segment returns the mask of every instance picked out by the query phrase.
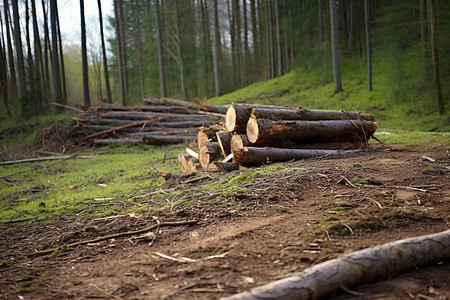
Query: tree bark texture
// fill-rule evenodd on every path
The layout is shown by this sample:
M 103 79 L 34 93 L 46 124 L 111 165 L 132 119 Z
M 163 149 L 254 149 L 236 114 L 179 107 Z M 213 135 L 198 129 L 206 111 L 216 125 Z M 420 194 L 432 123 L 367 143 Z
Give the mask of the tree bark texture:
M 202 168 L 207 169 L 209 164 L 220 156 L 220 148 L 217 142 L 208 142 L 201 147 L 199 153 L 199 160 L 202 167 Z
M 244 147 L 244 148 L 233 150 L 233 162 L 243 165 L 251 164 L 259 164 L 271 162 L 282 162 L 286 161 L 321 157 L 328 156 L 345 155 L 359 151 L 357 150 L 328 150 L 306 149 L 298 149 L 276 148 L 248 147 Z
M 262 119 L 256 119 L 252 118 L 248 121 L 247 128 L 247 136 L 250 142 L 256 144 L 260 143 L 265 144 L 273 143 L 276 145 L 288 141 L 296 141 L 309 139 L 318 139 L 318 141 L 358 141 L 361 136 L 365 136 L 367 141 L 376 130 L 378 126 L 376 122 L 355 120 L 335 120 L 313 121 L 274 121 Z
M 25 108 L 23 101 L 26 100 L 22 98 L 25 96 L 27 89 L 26 84 L 24 60 L 22 44 L 20 25 L 19 19 L 18 4 L 18 0 L 12 0 L 13 16 L 13 32 L 15 48 L 16 57 L 17 61 L 18 87 L 18 95 L 20 100 L 22 104 L 22 108 Z M 8 26 L 8 24 L 5 25 Z
M 438 46 L 436 24 L 436 17 L 435 0 L 428 0 L 429 6 L 430 28 L 431 46 L 432 62 L 433 70 L 434 86 L 436 101 L 436 105 L 438 114 L 445 114 L 445 108 L 443 103 L 443 99 L 440 81 L 439 66 Z
M 234 104 L 228 108 L 225 119 L 225 125 L 227 130 L 231 132 L 245 133 L 248 120 L 252 116 L 256 118 L 278 120 L 360 120 L 374 121 L 374 115 L 356 112 L 340 111 L 312 110 L 299 107 L 291 107 L 267 105 Z
M 338 26 L 338 17 L 336 5 L 336 0 L 329 0 L 330 6 L 330 12 L 331 34 L 332 58 L 333 71 L 334 85 L 334 92 L 337 93 L 342 91 L 342 86 L 340 72 L 339 44 L 338 31 L 339 31 Z
M 161 97 L 167 97 L 166 85 L 165 76 L 165 68 L 164 57 L 162 29 L 161 19 L 160 6 L 160 0 L 156 0 L 155 3 L 155 9 L 156 15 L 155 19 L 156 25 L 157 43 L 158 55 L 159 77 L 160 81 L 160 89 Z
M 56 0 L 50 0 L 50 18 L 51 22 L 52 44 L 52 61 L 53 79 L 54 97 L 56 103 L 63 104 L 62 94 L 61 87 L 61 82 L 59 62 L 58 55 L 58 38 L 57 34 L 58 30 L 57 25 L 57 15 Z
M 88 71 L 87 53 L 86 30 L 85 21 L 84 4 L 84 0 L 80 0 L 80 8 L 81 30 L 81 35 L 82 57 L 82 62 L 83 92 L 84 106 L 86 107 L 90 106 L 89 82 Z
M 103 21 L 103 15 L 101 5 L 101 0 L 97 0 L 99 15 L 100 34 L 101 40 L 102 53 L 104 74 L 105 85 L 107 94 L 107 99 L 106 99 L 108 103 L 112 103 L 112 97 L 110 83 L 109 78 L 108 63 L 107 59 L 105 42 L 104 38 Z
M 369 283 L 390 277 L 412 269 L 434 264 L 450 259 L 450 230 L 442 232 L 418 237 L 404 239 L 354 252 L 326 262 L 318 264 L 292 276 L 255 288 L 250 291 L 224 298 L 222 300 L 267 300 L 282 299 L 286 300 L 319 299 L 328 296 L 341 287 L 351 288 L 359 284 Z
M 217 132 L 216 133 L 217 141 L 221 150 L 221 152 L 224 158 L 231 153 L 230 146 L 232 136 L 229 132 L 223 131 L 219 131 Z

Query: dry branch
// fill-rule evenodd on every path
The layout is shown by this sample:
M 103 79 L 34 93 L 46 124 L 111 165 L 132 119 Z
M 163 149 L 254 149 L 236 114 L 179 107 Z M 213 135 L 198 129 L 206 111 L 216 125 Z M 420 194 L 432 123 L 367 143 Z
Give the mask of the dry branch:
M 35 256 L 44 255 L 52 253 L 57 250 L 62 249 L 73 248 L 77 246 L 100 242 L 105 240 L 127 236 L 140 234 L 148 232 L 156 228 L 163 227 L 172 226 L 193 225 L 198 223 L 198 220 L 189 220 L 187 221 L 163 222 L 153 225 L 149 227 L 133 231 L 118 233 L 105 236 L 89 240 L 82 241 L 69 244 L 62 246 L 57 248 L 34 252 L 29 254 L 28 256 Z
M 222 300 L 266 300 L 283 299 L 287 300 L 318 299 L 328 296 L 341 287 L 350 288 L 360 284 L 368 283 L 384 279 L 412 269 L 438 263 L 450 259 L 450 230 L 439 233 L 405 239 L 357 251 L 329 261 L 316 265 L 290 277 L 255 288 L 250 291 L 225 298 Z
M 240 164 L 258 164 L 270 162 L 281 162 L 285 161 L 303 159 L 320 157 L 329 156 L 344 155 L 357 152 L 359 150 L 328 150 L 306 149 L 297 149 L 275 148 L 244 147 L 244 148 L 233 150 L 233 162 Z

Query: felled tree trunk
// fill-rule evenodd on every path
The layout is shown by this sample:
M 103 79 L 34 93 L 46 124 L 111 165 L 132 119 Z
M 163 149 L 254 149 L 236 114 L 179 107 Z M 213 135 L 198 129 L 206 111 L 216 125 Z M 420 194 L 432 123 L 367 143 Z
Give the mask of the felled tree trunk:
M 208 169 L 208 165 L 213 161 L 219 157 L 220 157 L 220 148 L 217 142 L 208 142 L 201 147 L 199 151 L 199 160 L 201 165 L 205 170 Z
M 221 150 L 222 154 L 224 158 L 231 153 L 230 146 L 231 139 L 232 137 L 230 133 L 225 131 L 220 131 L 216 132 L 217 141 Z
M 268 105 L 235 104 L 229 107 L 226 114 L 225 123 L 227 130 L 231 132 L 241 133 L 245 133 L 246 126 L 251 116 L 258 119 L 287 120 L 307 120 L 311 121 L 326 120 L 361 120 L 374 121 L 373 115 L 356 112 L 340 111 L 311 110 L 303 108 Z
M 318 138 L 322 141 L 330 140 L 335 142 L 335 137 L 341 137 L 341 142 L 343 137 L 349 137 L 349 141 L 353 141 L 357 137 L 366 135 L 368 140 L 378 127 L 377 123 L 370 121 L 348 120 L 303 121 L 274 121 L 263 119 L 258 119 L 250 118 L 247 124 L 247 137 L 251 143 L 260 144 L 271 144 L 278 145 L 286 141 L 296 141 L 304 139 L 309 139 Z
M 226 114 L 227 110 L 227 107 L 223 106 L 214 105 L 209 103 L 204 102 L 206 101 L 201 101 L 198 99 L 196 99 L 196 103 L 202 111 L 210 112 L 222 114 Z
M 439 233 L 405 239 L 357 251 L 329 261 L 311 267 L 293 276 L 258 287 L 246 292 L 222 299 L 227 300 L 269 300 L 282 299 L 287 300 L 318 299 L 329 295 L 341 287 L 351 288 L 357 285 L 377 281 L 416 268 L 438 263 L 450 259 L 450 230 Z
M 152 105 L 157 105 L 178 106 L 183 107 L 194 110 L 198 110 L 200 108 L 195 103 L 179 100 L 163 98 L 155 98 L 149 97 L 143 99 L 143 102 Z
M 180 154 L 179 153 L 178 158 L 182 172 L 186 174 L 187 173 L 197 172 L 197 166 L 199 163 L 198 159 L 196 159 L 187 154 Z
M 149 136 L 145 136 L 141 139 L 145 144 L 158 145 L 165 145 L 182 143 L 186 143 L 195 141 L 196 137 L 191 135 L 151 135 Z
M 239 165 L 235 163 L 231 162 L 227 162 L 215 161 L 211 163 L 210 163 L 208 167 L 208 170 L 211 171 L 219 171 L 230 172 L 235 170 L 239 170 Z
M 248 140 L 247 136 L 242 134 L 234 134 L 231 139 L 230 144 L 230 149 L 231 151 L 241 149 L 244 147 L 249 146 L 251 146 L 251 144 Z
M 328 150 L 306 149 L 297 149 L 275 148 L 244 147 L 244 148 L 233 150 L 233 162 L 240 164 L 258 164 L 272 162 L 280 162 L 292 160 L 303 159 L 327 156 L 336 155 L 343 155 L 356 152 L 359 150 Z
M 111 139 L 96 139 L 95 138 L 94 143 L 96 146 L 105 145 L 115 144 L 134 143 L 140 143 L 141 141 L 141 139 L 126 138 L 118 138 L 114 139 L 110 138 Z

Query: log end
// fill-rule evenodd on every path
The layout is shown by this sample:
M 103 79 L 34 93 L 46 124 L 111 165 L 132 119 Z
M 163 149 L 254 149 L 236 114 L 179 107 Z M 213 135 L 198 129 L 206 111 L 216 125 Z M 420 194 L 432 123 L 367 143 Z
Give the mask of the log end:
M 235 130 L 236 122 L 236 111 L 234 107 L 235 106 L 230 106 L 227 110 L 225 118 L 225 125 L 226 129 L 230 132 L 232 132 Z
M 199 154 L 199 160 L 200 164 L 203 169 L 207 170 L 211 159 L 207 145 L 203 145 L 200 149 Z
M 258 124 L 256 119 L 254 118 L 250 118 L 247 124 L 246 131 L 249 142 L 254 143 L 258 140 L 259 132 Z

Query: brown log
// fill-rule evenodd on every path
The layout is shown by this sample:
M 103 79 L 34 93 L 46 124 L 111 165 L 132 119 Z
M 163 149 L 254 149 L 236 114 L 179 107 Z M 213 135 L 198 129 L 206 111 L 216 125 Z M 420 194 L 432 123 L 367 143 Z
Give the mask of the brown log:
M 233 105 L 228 108 L 225 119 L 226 129 L 231 132 L 245 133 L 246 125 L 252 113 L 256 118 L 278 120 L 345 120 L 349 119 L 354 120 L 363 120 L 374 121 L 373 115 L 356 112 L 340 111 L 310 110 L 303 108 L 268 105 L 244 104 L 233 104 Z
M 92 112 L 98 111 L 111 111 L 134 112 L 160 112 L 167 113 L 186 114 L 190 114 L 195 113 L 199 111 L 199 109 L 194 110 L 184 107 L 178 106 L 158 105 L 136 106 L 117 106 L 109 104 L 103 103 L 105 104 L 99 104 L 89 108 Z
M 207 101 L 202 101 L 196 98 L 196 100 L 195 98 L 196 103 L 202 111 L 217 113 L 222 114 L 226 114 L 228 107 L 224 106 L 220 106 L 208 103 L 205 102 Z
M 191 129 L 187 129 L 182 131 L 160 131 L 140 132 L 130 133 L 129 132 L 128 137 L 133 138 L 138 138 L 154 136 L 179 136 L 177 135 L 186 136 L 191 136 L 195 139 L 197 135 L 194 128 Z
M 152 112 L 141 112 L 135 111 L 131 112 L 125 111 L 111 111 L 103 113 L 98 116 L 103 119 L 113 119 L 136 120 L 157 120 L 159 121 L 164 120 L 179 121 L 190 120 L 205 119 L 209 119 L 213 117 L 209 116 L 205 116 L 204 114 L 190 114 L 174 113 Z M 217 120 L 217 118 L 214 119 Z
M 194 110 L 198 110 L 200 108 L 195 103 L 179 100 L 164 98 L 159 98 L 147 97 L 143 99 L 144 103 L 146 103 L 152 105 L 160 105 L 173 106 L 177 106 L 186 108 Z
M 220 148 L 217 142 L 208 142 L 201 147 L 199 153 L 199 157 L 200 165 L 206 170 L 208 169 L 208 165 L 213 161 L 219 157 L 220 157 Z
M 186 174 L 187 173 L 197 172 L 197 164 L 199 164 L 199 163 L 198 159 L 196 159 L 187 154 L 180 154 L 179 153 L 178 158 L 181 168 L 182 172 Z
M 221 150 L 221 152 L 224 158 L 231 153 L 230 146 L 232 136 L 231 133 L 224 131 L 217 131 L 216 134 L 217 141 Z
M 145 126 L 147 123 L 147 121 L 141 121 L 135 122 L 134 120 L 134 122 L 124 125 L 116 126 L 103 131 L 97 132 L 95 133 L 82 138 L 79 140 L 81 141 L 93 138 L 94 137 L 101 136 L 99 135 L 110 133 L 124 128 L 138 126 Z
M 250 142 L 255 144 L 264 143 L 268 144 L 272 143 L 276 145 L 286 141 L 296 141 L 304 139 L 309 139 L 318 138 L 322 140 L 332 140 L 337 136 L 367 136 L 367 140 L 375 132 L 378 126 L 376 122 L 369 121 L 349 120 L 336 120 L 314 121 L 274 121 L 262 119 L 258 119 L 250 118 L 247 124 L 247 136 Z
M 361 250 L 315 265 L 289 277 L 255 288 L 250 291 L 224 298 L 221 300 L 267 300 L 284 299 L 288 300 L 323 299 L 342 287 L 351 288 L 360 284 L 370 283 L 391 277 L 410 270 L 442 262 L 450 259 L 450 230 L 437 233 L 395 241 Z
M 216 123 L 214 124 L 204 125 L 200 127 L 198 132 L 197 135 L 197 140 L 198 148 L 200 149 L 203 145 L 204 144 L 211 140 L 215 142 L 216 141 L 217 141 L 216 133 L 221 127 L 220 123 Z
M 140 143 L 141 141 L 141 139 L 131 138 L 117 138 L 115 139 L 112 138 L 108 139 L 95 139 L 94 142 L 95 145 L 100 146 L 108 145 L 113 144 L 133 143 Z
M 154 136 L 145 136 L 141 139 L 145 144 L 158 145 L 166 145 L 173 144 L 188 143 L 194 141 L 195 141 L 196 137 L 195 136 L 183 135 L 156 135 Z
M 235 150 L 240 149 L 247 146 L 251 146 L 251 144 L 248 140 L 247 136 L 242 134 L 234 134 L 231 139 L 230 144 L 230 149 L 231 151 Z
M 275 148 L 246 147 L 245 147 L 244 148 L 233 150 L 233 162 L 240 164 L 258 164 L 272 162 L 281 162 L 285 161 L 303 159 L 321 157 L 325 156 L 344 155 L 356 152 L 360 150 L 329 150 L 307 149 L 297 149 Z
M 207 169 L 207 170 L 216 172 L 220 171 L 225 172 L 230 172 L 235 170 L 239 170 L 239 165 L 235 163 L 231 162 L 227 162 L 215 161 L 211 163 L 210 163 Z
M 197 127 L 201 126 L 205 124 L 210 124 L 218 122 L 216 119 L 211 119 L 211 118 L 191 120 L 187 119 L 180 121 L 174 121 L 170 119 L 160 120 L 162 121 L 154 120 L 137 121 L 133 120 L 107 119 L 102 119 L 97 117 L 88 117 L 84 119 L 77 119 L 78 122 L 91 122 L 95 124 L 114 124 L 114 125 L 118 124 L 129 125 L 129 127 L 137 126 L 134 123 L 138 124 L 142 124 L 145 122 L 150 126 L 160 126 L 168 128 L 180 128 Z

